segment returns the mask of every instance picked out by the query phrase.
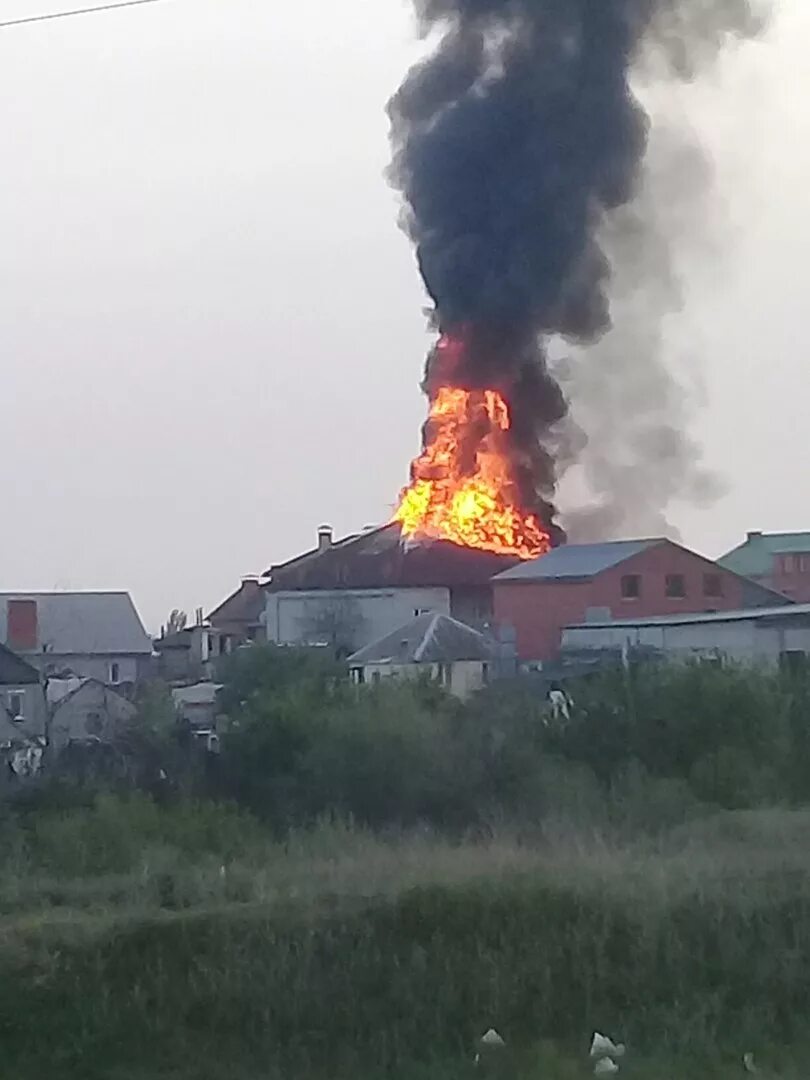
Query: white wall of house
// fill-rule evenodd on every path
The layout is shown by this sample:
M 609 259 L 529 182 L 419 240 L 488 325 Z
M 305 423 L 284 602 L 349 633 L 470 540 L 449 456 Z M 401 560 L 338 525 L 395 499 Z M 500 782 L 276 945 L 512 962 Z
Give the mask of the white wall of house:
M 32 737 L 44 734 L 46 713 L 44 693 L 41 686 L 28 684 L 18 686 L 6 685 L 0 686 L 0 707 L 3 711 L 3 719 L 12 723 L 15 731 L 22 737 Z M 3 731 L 7 733 L 8 729 L 4 724 Z M 0 742 L 4 736 L 0 733 Z M 18 717 L 22 719 L 15 723 Z
M 52 740 L 55 747 L 60 748 L 72 741 L 83 741 L 89 738 L 112 739 L 125 724 L 133 720 L 136 714 L 135 707 L 118 694 L 97 682 L 88 682 L 57 704 L 54 710 L 52 724 Z
M 777 665 L 783 652 L 803 652 L 810 656 L 810 628 L 792 624 L 790 618 L 778 625 L 767 625 L 754 618 L 734 620 L 687 623 L 676 625 L 616 625 L 609 627 L 574 627 L 563 630 L 563 647 L 577 650 L 619 648 L 626 642 L 630 647 L 647 646 L 681 658 L 719 654 L 733 661 L 752 664 Z
M 290 645 L 317 644 L 308 638 L 314 619 L 319 610 L 348 602 L 357 613 L 358 625 L 353 635 L 352 647 L 358 649 L 396 630 L 424 612 L 450 613 L 450 593 L 448 588 L 399 588 L 371 590 L 324 590 L 268 592 L 266 598 L 266 628 L 268 641 L 275 644 Z
M 355 669 L 353 676 L 355 683 L 372 684 L 386 680 L 416 680 L 422 678 L 430 678 L 439 683 L 455 696 L 464 700 L 487 685 L 489 664 L 479 660 L 459 660 L 442 663 L 422 664 L 421 663 L 401 664 L 380 662 L 367 664 L 362 669 Z M 362 677 L 358 676 L 357 672 L 362 672 Z
M 68 669 L 80 678 L 92 678 L 111 685 L 134 683 L 138 681 L 147 658 L 128 655 L 57 655 L 53 653 L 25 653 L 25 660 L 40 671 Z

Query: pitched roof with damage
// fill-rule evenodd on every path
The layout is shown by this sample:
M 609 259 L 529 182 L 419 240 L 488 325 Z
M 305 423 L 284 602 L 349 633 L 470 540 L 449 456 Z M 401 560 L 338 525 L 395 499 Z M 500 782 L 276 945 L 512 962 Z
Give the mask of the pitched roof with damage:
M 38 648 L 27 652 L 47 652 L 56 655 L 152 655 L 152 643 L 128 592 L 2 592 L 0 596 L 0 642 L 8 641 L 7 613 L 9 600 L 31 600 L 37 603 Z
M 574 544 L 555 548 L 547 554 L 520 564 L 499 574 L 495 579 L 496 583 L 511 582 L 566 580 L 588 580 L 618 565 L 652 547 L 665 541 L 661 538 L 630 540 L 588 544 Z
M 397 522 L 339 540 L 322 550 L 313 550 L 270 569 L 269 591 L 349 588 L 432 587 L 486 586 L 494 575 L 518 562 L 517 558 L 461 546 L 445 541 L 410 543 L 403 541 L 401 527 Z
M 491 660 L 495 654 L 495 646 L 486 636 L 463 623 L 443 614 L 428 612 L 418 616 L 399 629 L 364 647 L 349 658 L 348 665 L 355 667 L 376 663 L 412 664 L 427 663 L 443 663 L 467 660 Z
M 748 534 L 746 541 L 717 560 L 720 565 L 740 575 L 749 577 L 768 576 L 773 571 L 772 561 L 774 556 L 799 553 L 810 553 L 810 532 L 776 533 L 759 533 L 753 532 Z

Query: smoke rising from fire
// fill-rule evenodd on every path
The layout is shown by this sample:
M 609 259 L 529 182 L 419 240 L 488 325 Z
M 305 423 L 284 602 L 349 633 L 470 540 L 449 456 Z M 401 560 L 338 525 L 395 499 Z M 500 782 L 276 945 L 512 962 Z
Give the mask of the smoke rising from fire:
M 551 526 L 558 461 L 576 428 L 562 424 L 569 404 L 548 363 L 548 343 L 563 338 L 577 353 L 599 341 L 611 327 L 611 297 L 618 290 L 617 309 L 623 317 L 610 348 L 622 348 L 621 326 L 631 326 L 636 296 L 632 275 L 646 273 L 661 286 L 660 314 L 676 295 L 664 236 L 657 232 L 648 202 L 655 188 L 642 182 L 651 121 L 630 86 L 630 73 L 652 58 L 670 74 L 688 78 L 732 35 L 755 33 L 759 25 L 747 0 L 414 0 L 422 31 L 440 34 L 435 50 L 412 70 L 390 104 L 394 158 L 390 176 L 404 196 L 403 226 L 415 243 L 420 271 L 433 302 L 436 329 L 457 347 L 432 350 L 428 358 L 424 387 L 432 402 L 442 386 L 498 391 L 508 405 L 511 422 L 504 451 L 509 459 L 510 499 L 523 511 Z M 686 416 L 675 388 L 660 364 L 656 318 L 648 316 L 632 343 L 633 357 L 578 385 L 586 397 L 617 380 L 645 384 L 635 403 L 658 418 L 646 428 L 635 416 L 632 438 L 612 445 L 637 457 L 676 458 L 685 476 L 694 453 L 680 433 Z M 603 513 L 626 486 L 634 462 L 599 469 L 592 459 L 591 476 Z M 596 409 L 597 431 L 623 422 L 614 411 L 602 422 Z M 600 438 L 594 444 L 610 456 L 611 438 Z M 613 287 L 611 261 L 616 260 L 616 291 Z M 565 388 L 576 395 L 576 377 Z M 587 363 L 599 361 L 599 346 Z M 646 349 L 652 365 L 643 371 Z

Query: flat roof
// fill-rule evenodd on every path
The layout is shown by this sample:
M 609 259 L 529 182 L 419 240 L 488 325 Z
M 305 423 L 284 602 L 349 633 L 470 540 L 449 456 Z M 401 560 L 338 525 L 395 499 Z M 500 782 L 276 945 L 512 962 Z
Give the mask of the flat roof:
M 564 629 L 597 629 L 648 626 L 668 626 L 752 620 L 756 621 L 768 618 L 794 618 L 798 616 L 810 616 L 810 604 L 791 604 L 775 607 L 767 607 L 732 610 L 721 612 L 709 612 L 687 613 L 665 616 L 652 616 L 636 619 L 617 619 L 570 624 Z

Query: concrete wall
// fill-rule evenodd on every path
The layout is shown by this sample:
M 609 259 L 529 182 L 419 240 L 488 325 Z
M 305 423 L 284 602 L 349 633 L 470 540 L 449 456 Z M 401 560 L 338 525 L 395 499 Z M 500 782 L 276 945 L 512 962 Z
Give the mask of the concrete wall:
M 41 672 L 68 669 L 81 678 L 93 678 L 105 683 L 112 683 L 112 666 L 115 662 L 118 666 L 118 684 L 132 684 L 138 682 L 147 662 L 146 658 L 129 655 L 99 656 L 67 655 L 63 656 L 52 653 L 31 653 L 25 655 L 25 660 Z
M 60 749 L 72 741 L 84 741 L 94 737 L 103 741 L 114 738 L 124 724 L 134 718 L 136 711 L 133 705 L 107 687 L 95 682 L 88 682 L 57 705 L 53 715 L 51 731 L 53 747 Z
M 440 683 L 451 693 L 464 700 L 487 684 L 488 664 L 482 661 L 453 661 L 443 664 L 368 664 L 363 669 L 363 683 L 370 684 L 388 679 L 413 680 L 429 677 Z
M 266 626 L 268 642 L 286 645 L 317 644 L 311 638 L 312 625 L 319 613 L 334 605 L 347 605 L 347 610 L 355 611 L 359 619 L 352 633 L 352 647 L 356 650 L 396 630 L 425 610 L 450 615 L 450 591 L 444 588 L 424 589 L 403 588 L 372 590 L 324 590 L 268 592 L 266 596 Z
M 44 692 L 39 684 L 20 686 L 6 685 L 0 686 L 0 709 L 2 709 L 2 719 L 12 722 L 11 709 L 12 699 L 18 695 L 22 706 L 23 723 L 12 723 L 13 731 L 24 737 L 40 736 L 44 734 L 46 713 Z M 0 726 L 0 742 L 10 731 L 5 723 Z
M 581 627 L 566 629 L 563 634 L 563 647 L 578 650 L 620 648 L 625 642 L 630 646 L 645 646 L 658 649 L 676 658 L 720 655 L 732 661 L 773 666 L 778 664 L 782 653 L 790 651 L 810 653 L 810 626 L 791 625 L 791 620 L 763 623 L 754 619 L 661 626 L 636 626 L 630 623 L 625 627 Z
M 516 631 L 518 654 L 522 661 L 552 660 L 559 654 L 563 626 L 587 621 L 589 609 L 599 609 L 602 618 L 624 619 L 738 609 L 751 605 L 753 601 L 750 583 L 698 555 L 671 543 L 662 543 L 646 550 L 588 581 L 494 581 L 496 624 L 513 626 Z M 628 575 L 638 575 L 641 580 L 641 595 L 633 600 L 622 597 L 622 578 Z M 666 577 L 674 574 L 683 575 L 686 595 L 682 598 L 666 596 Z M 720 578 L 722 596 L 706 596 L 704 586 L 707 573 Z

